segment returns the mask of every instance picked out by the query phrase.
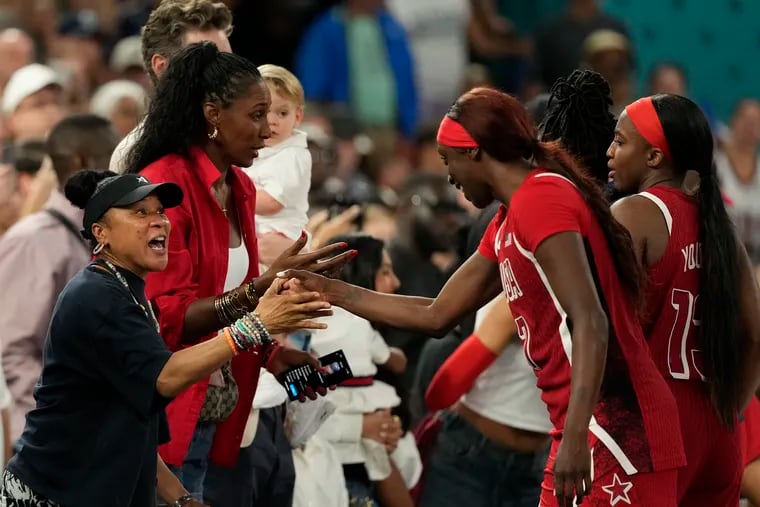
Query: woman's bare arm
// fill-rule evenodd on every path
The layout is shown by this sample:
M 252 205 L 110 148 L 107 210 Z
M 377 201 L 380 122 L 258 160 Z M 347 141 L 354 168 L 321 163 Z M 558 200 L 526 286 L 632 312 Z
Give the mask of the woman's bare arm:
M 466 315 L 476 310 L 495 297 L 502 290 L 497 264 L 476 252 L 453 274 L 435 299 L 387 294 L 383 294 L 348 284 L 339 280 L 332 280 L 303 271 L 286 271 L 280 274 L 282 278 L 298 280 L 293 283 L 306 290 L 320 292 L 333 304 L 342 307 L 352 313 L 375 323 L 421 332 L 426 335 L 440 337 L 444 335 Z

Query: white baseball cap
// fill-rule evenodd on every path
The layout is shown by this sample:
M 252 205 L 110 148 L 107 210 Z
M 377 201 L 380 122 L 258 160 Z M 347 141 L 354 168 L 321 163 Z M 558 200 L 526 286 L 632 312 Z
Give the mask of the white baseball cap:
M 51 85 L 64 86 L 61 77 L 56 71 L 49 67 L 38 63 L 34 63 L 19 69 L 13 73 L 6 86 L 2 98 L 2 112 L 7 115 L 13 113 L 22 101 L 29 96 Z
M 131 36 L 122 39 L 115 45 L 111 55 L 109 65 L 112 70 L 119 73 L 124 71 L 131 67 L 136 67 L 143 68 L 142 49 L 140 36 Z

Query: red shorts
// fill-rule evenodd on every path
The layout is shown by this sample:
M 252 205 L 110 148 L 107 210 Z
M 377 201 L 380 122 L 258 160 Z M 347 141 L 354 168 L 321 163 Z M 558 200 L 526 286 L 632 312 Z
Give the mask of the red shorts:
M 745 467 L 760 457 L 760 400 L 753 398 L 744 414 L 744 420 L 740 425 L 740 430 L 742 449 L 742 462 Z
M 686 507 L 738 506 L 739 501 L 742 475 L 744 466 L 741 455 L 741 432 L 739 426 L 729 429 L 720 423 L 710 401 L 705 384 L 691 381 L 669 380 L 669 385 L 678 403 L 682 434 L 687 461 L 687 466 L 679 470 L 678 485 L 678 493 L 679 505 Z
M 585 507 L 623 507 L 627 506 L 644 507 L 677 507 L 677 495 L 678 469 L 629 475 L 623 470 L 622 465 L 610 469 L 598 476 L 592 476 L 592 490 L 590 495 L 584 499 L 580 506 Z M 558 503 L 554 494 L 553 471 L 556 454 L 559 444 L 559 440 L 554 440 L 552 444 L 551 453 L 546 465 L 539 507 L 557 507 Z

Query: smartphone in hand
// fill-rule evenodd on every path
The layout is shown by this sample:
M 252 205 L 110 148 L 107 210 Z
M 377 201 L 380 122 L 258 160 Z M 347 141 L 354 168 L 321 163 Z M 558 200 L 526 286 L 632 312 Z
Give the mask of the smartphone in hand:
M 307 387 L 316 392 L 317 388 L 322 387 L 327 388 L 341 384 L 339 383 L 354 377 L 342 349 L 318 358 L 324 370 L 323 372 L 314 370 L 310 365 L 305 365 L 294 368 L 285 372 L 282 376 L 282 381 L 291 400 L 296 400 L 305 395 Z

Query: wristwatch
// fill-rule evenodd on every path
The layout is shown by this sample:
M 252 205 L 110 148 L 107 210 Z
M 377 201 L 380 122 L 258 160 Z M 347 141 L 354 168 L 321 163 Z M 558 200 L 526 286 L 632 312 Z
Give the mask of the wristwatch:
M 194 499 L 191 495 L 187 494 L 182 496 L 175 501 L 175 502 L 171 504 L 171 507 L 182 507 L 186 505 L 191 501 Z

